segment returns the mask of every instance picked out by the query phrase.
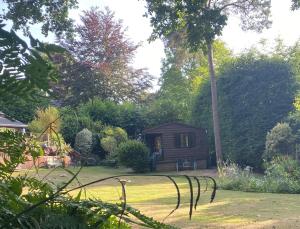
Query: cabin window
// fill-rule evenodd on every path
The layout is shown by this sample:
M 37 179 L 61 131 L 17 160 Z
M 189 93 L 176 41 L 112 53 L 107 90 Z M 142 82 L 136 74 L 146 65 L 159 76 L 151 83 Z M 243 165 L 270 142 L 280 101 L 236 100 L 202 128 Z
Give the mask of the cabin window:
M 175 134 L 175 147 L 178 148 L 191 148 L 195 146 L 195 133 L 191 132 L 189 133 L 179 133 Z

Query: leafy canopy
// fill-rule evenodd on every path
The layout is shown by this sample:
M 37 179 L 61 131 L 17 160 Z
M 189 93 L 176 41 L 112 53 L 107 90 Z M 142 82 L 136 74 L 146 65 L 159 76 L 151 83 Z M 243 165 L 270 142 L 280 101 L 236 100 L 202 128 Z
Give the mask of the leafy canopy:
M 48 97 L 36 96 L 38 97 L 33 100 L 28 100 L 25 98 L 21 98 L 17 96 L 11 96 L 9 100 L 5 97 L 5 98 L 0 97 L 0 110 L 7 115 L 7 116 L 22 122 L 25 123 L 31 122 L 34 118 L 35 114 L 35 111 L 39 108 L 45 108 L 49 106 L 50 102 L 50 98 Z
M 68 17 L 69 10 L 77 7 L 77 0 L 65 0 L 49 1 L 41 0 L 29 1 L 1 0 L 0 2 L 5 6 L 3 11 L 0 15 L 0 19 L 1 18 L 6 21 L 9 20 L 13 23 L 12 29 L 17 30 L 22 29 L 25 34 L 29 35 L 30 26 L 36 24 L 41 23 L 41 30 L 43 35 L 47 36 L 49 32 L 52 32 L 59 36 L 63 35 L 65 33 L 69 36 L 73 31 L 73 20 Z
M 188 122 L 190 121 L 193 101 L 198 94 L 201 86 L 206 83 L 209 77 L 209 73 L 207 59 L 203 52 L 188 52 L 182 42 L 183 33 L 176 33 L 165 42 L 166 48 L 165 47 L 166 57 L 163 61 L 162 75 L 159 81 L 161 86 L 154 99 L 145 104 L 143 111 L 148 125 L 152 126 L 163 123 L 175 121 Z M 221 66 L 230 61 L 233 57 L 230 51 L 223 42 L 216 40 L 213 45 L 216 71 L 219 72 Z
M 164 1 L 158 0 L 146 0 L 148 12 L 144 15 L 151 18 L 150 19 L 151 24 L 154 28 L 151 39 L 154 39 L 158 37 L 168 37 L 175 31 L 185 31 L 187 38 L 187 43 L 189 47 L 195 50 L 202 48 L 208 43 L 211 43 L 216 37 L 221 35 L 223 29 L 227 22 L 228 17 L 230 13 L 238 14 L 241 19 L 242 28 L 246 30 L 253 30 L 260 31 L 264 28 L 270 26 L 270 22 L 269 18 L 271 0 L 182 0 L 168 0 Z

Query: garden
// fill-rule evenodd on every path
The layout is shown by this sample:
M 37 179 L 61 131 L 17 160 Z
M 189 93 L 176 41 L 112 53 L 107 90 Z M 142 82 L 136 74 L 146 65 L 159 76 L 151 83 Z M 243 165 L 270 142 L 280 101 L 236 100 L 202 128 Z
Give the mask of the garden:
M 230 48 L 222 35 L 233 24 L 232 17 L 239 16 L 242 30 L 258 33 L 271 26 L 271 13 L 276 3 L 270 0 L 256 1 L 175 1 L 147 0 L 134 2 L 143 6 L 140 22 L 144 28 L 147 24 L 152 33 L 144 41 L 154 43 L 160 40 L 164 55 L 160 62 L 159 75 L 153 75 L 150 69 L 136 65 L 137 60 L 153 64 L 158 57 L 148 58 L 148 54 L 136 55 L 146 46 L 128 34 L 127 21 L 120 20 L 117 12 L 90 2 L 83 9 L 81 0 L 43 1 L 18 1 L 1 0 L 0 20 L 0 229 L 13 228 L 55 229 L 88 228 L 262 228 L 295 228 L 300 227 L 300 58 L 300 41 L 287 42 L 279 37 L 255 42 L 252 47 L 236 52 Z M 296 17 L 300 7 L 300 0 L 293 0 L 280 4 Z M 159 161 L 173 166 L 161 166 L 166 172 L 159 171 L 156 166 Z M 197 161 L 201 160 L 205 169 L 197 170 Z M 158 126 L 170 135 L 153 131 Z M 10 123 L 22 124 L 22 130 Z M 152 131 L 147 139 L 145 129 Z M 183 128 L 179 133 L 178 124 Z

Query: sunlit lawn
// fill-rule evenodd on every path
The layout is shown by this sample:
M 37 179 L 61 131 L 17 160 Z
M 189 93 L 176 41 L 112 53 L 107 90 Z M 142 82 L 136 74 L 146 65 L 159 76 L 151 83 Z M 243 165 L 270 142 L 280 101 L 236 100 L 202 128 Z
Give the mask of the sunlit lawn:
M 210 190 L 201 194 L 201 198 L 200 203 L 197 209 L 193 214 L 191 222 L 188 217 L 189 205 L 189 191 L 187 183 L 184 179 L 177 179 L 181 191 L 182 199 L 181 208 L 164 221 L 167 223 L 172 224 L 182 228 L 300 228 L 300 195 L 257 193 L 251 193 L 230 191 L 218 190 L 214 203 L 209 204 L 210 194 Z M 173 209 L 176 204 L 176 191 L 173 184 L 165 178 L 155 177 L 128 177 L 129 182 L 126 186 L 128 204 L 139 209 L 144 213 L 157 219 L 162 221 L 167 214 Z M 117 181 L 110 180 L 87 187 L 86 197 L 100 198 L 105 201 L 114 202 L 120 201 L 121 193 L 121 188 Z M 79 180 L 82 184 L 109 176 L 129 173 L 126 169 L 113 169 L 101 167 L 86 167 L 79 173 Z M 46 178 L 57 184 L 66 181 L 71 177 L 69 173 L 61 169 L 57 169 Z M 214 172 L 207 171 L 187 171 L 183 173 L 197 175 L 203 175 L 207 174 L 214 175 Z M 42 179 L 50 170 L 44 169 L 39 169 L 39 175 Z M 77 183 L 73 182 L 70 187 L 75 187 Z M 35 175 L 35 171 L 31 171 L 29 175 Z M 70 168 L 73 172 L 78 169 Z M 178 174 L 175 171 L 171 174 Z

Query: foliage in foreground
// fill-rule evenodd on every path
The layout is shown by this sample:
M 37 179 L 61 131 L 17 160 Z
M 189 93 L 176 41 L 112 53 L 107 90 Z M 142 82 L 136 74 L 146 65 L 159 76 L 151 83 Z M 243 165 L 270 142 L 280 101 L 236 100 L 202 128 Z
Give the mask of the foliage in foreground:
M 30 36 L 30 46 L 23 40 L 12 30 L 9 32 L 3 29 L 5 25 L 0 22 L 0 38 L 1 42 L 0 47 L 1 52 L 0 53 L 1 64 L 0 69 L 0 96 L 9 100 L 13 97 L 29 98 L 33 98 L 42 93 L 39 92 L 47 92 L 51 94 L 50 90 L 50 82 L 57 80 L 57 72 L 51 61 L 50 54 L 53 53 L 61 53 L 65 50 L 58 46 L 50 44 L 44 44 Z
M 69 11 L 72 9 L 77 8 L 78 4 L 76 0 L 69 0 L 53 1 L 49 2 L 42 0 L 35 0 L 33 5 L 31 1 L 18 1 L 4 0 L 0 2 L 3 4 L 3 9 L 1 12 L 0 17 L 7 21 L 12 21 L 12 28 L 16 30 L 22 30 L 27 36 L 30 32 L 30 26 L 33 24 L 40 24 L 42 34 L 47 36 L 49 32 L 53 32 L 58 37 L 64 34 L 71 35 L 73 31 L 73 20 L 68 17 Z
M 237 165 L 233 163 L 224 165 L 221 170 L 219 181 L 219 189 L 252 192 L 282 193 L 300 194 L 300 166 L 298 162 L 286 156 L 282 156 L 280 157 L 276 157 L 270 162 L 266 163 L 266 169 L 264 175 L 256 175 L 247 169 L 243 169 Z

